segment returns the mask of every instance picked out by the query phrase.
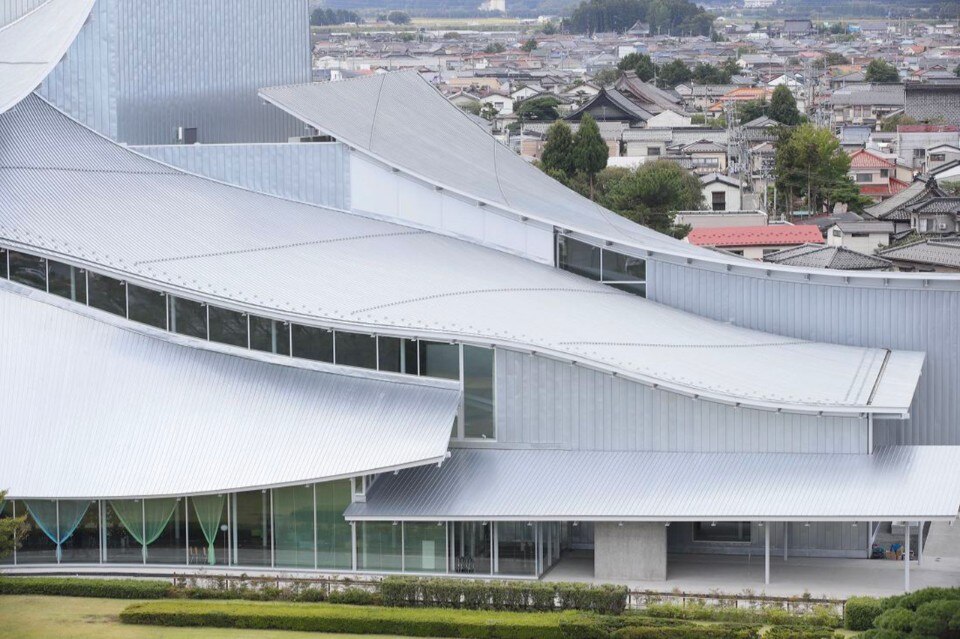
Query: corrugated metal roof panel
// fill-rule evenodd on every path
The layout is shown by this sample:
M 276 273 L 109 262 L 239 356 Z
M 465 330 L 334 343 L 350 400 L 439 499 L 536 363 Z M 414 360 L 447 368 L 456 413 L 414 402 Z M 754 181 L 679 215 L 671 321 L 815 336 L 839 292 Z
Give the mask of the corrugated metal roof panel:
M 348 520 L 439 520 L 651 520 L 662 521 L 761 520 L 828 520 L 955 519 L 960 508 L 960 447 L 887 447 L 872 455 L 827 454 L 629 452 L 457 449 L 440 468 L 433 466 L 406 470 L 380 479 L 371 489 L 364 504 L 352 504 L 345 513 Z
M 496 343 L 582 362 L 703 398 L 773 408 L 854 412 L 880 410 L 867 402 L 885 351 L 797 341 L 761 333 L 683 313 L 548 266 L 456 239 L 338 211 L 286 201 L 185 174 L 126 150 L 88 131 L 35 98 L 25 101 L 0 119 L 0 238 L 111 270 L 149 284 L 197 294 L 257 312 L 329 324 L 364 326 L 367 330 Z
M 0 281 L 0 438 L 7 453 L 0 467 L 0 484 L 14 496 L 76 498 L 180 495 L 306 482 L 387 470 L 443 460 L 460 400 L 455 384 L 303 363 L 267 355 L 246 357 L 228 354 L 217 346 L 130 324 L 101 312 L 51 300 L 47 295 Z
M 3 16 L 14 20 L 0 27 L 0 114 L 19 102 L 38 86 L 60 60 L 78 34 L 96 0 L 48 0 L 42 4 L 30 3 L 17 5 L 4 10 Z

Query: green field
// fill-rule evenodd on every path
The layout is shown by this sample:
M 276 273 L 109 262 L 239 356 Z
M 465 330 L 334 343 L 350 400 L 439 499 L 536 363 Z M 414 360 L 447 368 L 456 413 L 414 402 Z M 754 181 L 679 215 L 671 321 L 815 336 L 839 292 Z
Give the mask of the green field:
M 232 629 L 196 628 L 177 628 L 123 625 L 117 619 L 120 611 L 136 601 L 103 599 L 38 596 L 0 596 L 0 635 L 6 639 L 297 639 L 309 637 L 313 639 L 358 637 L 354 635 Z M 396 639 L 388 636 L 363 635 L 364 639 Z

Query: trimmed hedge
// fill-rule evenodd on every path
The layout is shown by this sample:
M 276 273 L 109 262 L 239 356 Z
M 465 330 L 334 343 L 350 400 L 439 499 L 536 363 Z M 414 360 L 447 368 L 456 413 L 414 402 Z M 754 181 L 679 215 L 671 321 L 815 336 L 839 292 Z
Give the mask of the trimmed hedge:
M 703 604 L 688 604 L 683 606 L 672 604 L 651 604 L 641 611 L 644 616 L 663 618 L 765 624 L 763 625 L 812 626 L 830 628 L 840 628 L 843 624 L 843 619 L 825 606 L 806 613 L 792 613 L 784 609 L 771 607 L 763 609 L 744 609 L 727 606 L 710 606 Z
M 478 639 L 566 639 L 561 628 L 561 620 L 574 621 L 578 613 L 570 611 L 549 613 L 527 613 L 437 609 L 408 609 L 330 604 L 294 604 L 277 603 L 196 601 L 180 600 L 153 602 L 132 605 L 121 612 L 120 618 L 123 623 L 178 627 L 205 627 L 290 630 L 313 632 L 333 632 L 351 634 L 381 634 L 426 637 L 452 637 Z
M 844 616 L 844 627 L 849 630 L 862 631 L 868 630 L 873 627 L 875 619 L 883 612 L 884 608 L 883 602 L 878 599 L 870 597 L 852 597 L 845 603 Z
M 628 626 L 615 631 L 611 635 L 612 639 L 758 639 L 760 626 L 754 626 L 723 624 L 704 625 L 692 624 L 669 626 Z
M 571 583 L 518 582 L 465 580 L 441 578 L 388 577 L 381 582 L 380 589 L 384 605 L 397 607 L 426 606 L 479 610 L 530 611 L 577 610 L 609 614 L 620 614 L 626 609 L 628 590 L 625 586 L 603 585 L 599 586 Z
M 775 626 L 767 630 L 764 635 L 764 639 L 833 639 L 837 634 L 833 629 L 821 627 L 779 626 Z
M 70 578 L 60 577 L 0 577 L 0 595 L 43 595 L 124 599 L 160 599 L 172 596 L 174 591 L 170 582 L 159 580 Z

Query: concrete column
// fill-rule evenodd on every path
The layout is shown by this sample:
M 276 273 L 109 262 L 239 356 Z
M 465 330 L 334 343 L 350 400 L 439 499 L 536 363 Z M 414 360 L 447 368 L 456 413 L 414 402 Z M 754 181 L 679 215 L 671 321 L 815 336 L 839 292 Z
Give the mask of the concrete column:
M 923 547 L 924 543 L 923 538 L 923 533 L 924 521 L 918 521 L 918 540 L 917 545 L 918 567 L 922 566 Z
M 770 585 L 770 522 L 765 522 L 764 527 L 765 562 L 765 584 Z
M 783 558 L 786 562 L 788 558 L 788 532 L 789 522 L 785 521 L 783 523 Z
M 667 529 L 663 523 L 655 522 L 643 522 L 605 523 L 597 522 L 594 529 L 595 563 L 594 575 L 597 579 L 614 580 L 665 580 L 667 572 Z
M 910 529 L 909 522 L 905 522 L 904 562 L 905 570 L 904 576 L 905 582 L 905 592 L 910 592 Z

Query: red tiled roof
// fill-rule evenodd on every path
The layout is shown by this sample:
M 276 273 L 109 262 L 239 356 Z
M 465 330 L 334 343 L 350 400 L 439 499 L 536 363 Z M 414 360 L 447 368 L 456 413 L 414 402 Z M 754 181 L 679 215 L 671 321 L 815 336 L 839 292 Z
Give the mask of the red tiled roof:
M 823 243 L 823 239 L 820 229 L 814 225 L 771 225 L 769 226 L 758 226 L 703 228 L 692 230 L 687 237 L 689 243 L 702 246 L 726 247 L 749 246 L 796 245 L 806 243 Z
M 956 132 L 960 131 L 960 128 L 954 125 L 942 125 L 919 124 L 915 125 L 897 125 L 897 133 L 915 133 Z
M 860 191 L 862 195 L 874 197 L 891 197 L 907 188 L 909 184 L 895 178 L 890 178 L 889 184 L 868 184 L 860 185 Z
M 895 168 L 895 164 L 885 159 L 866 150 L 861 149 L 851 154 L 851 168 Z

